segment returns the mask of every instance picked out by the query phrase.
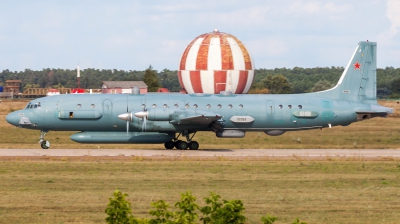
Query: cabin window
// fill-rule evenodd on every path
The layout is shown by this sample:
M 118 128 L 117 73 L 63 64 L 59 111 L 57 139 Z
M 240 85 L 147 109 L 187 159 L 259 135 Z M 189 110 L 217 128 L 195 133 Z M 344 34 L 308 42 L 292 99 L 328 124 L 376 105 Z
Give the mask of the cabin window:
M 179 107 L 178 104 L 174 104 L 174 107 L 177 108 Z
M 196 104 L 194 104 L 193 107 L 196 108 L 199 106 Z
M 231 103 L 230 105 L 229 103 L 228 108 L 232 108 L 233 107 Z
M 95 104 L 91 104 L 91 108 L 95 108 Z
M 185 108 L 189 108 L 189 104 L 187 104 L 186 103 Z
M 222 105 L 220 104 L 219 103 L 217 107 L 219 108 L 222 108 Z
M 301 109 L 302 109 L 302 105 L 298 105 L 298 108 Z
M 279 105 L 279 108 L 282 109 L 284 107 L 281 105 Z
M 79 104 L 77 106 L 78 108 L 82 108 L 80 107 L 83 105 Z
M 239 108 L 241 108 L 242 110 L 243 106 L 242 103 L 241 105 L 240 103 Z
M 155 104 L 153 104 L 152 107 L 155 108 L 158 106 Z
M 288 108 L 291 109 L 292 109 L 292 105 L 288 105 Z
M 207 104 L 207 108 L 211 108 L 211 105 L 209 104 Z
M 168 108 L 168 105 L 166 104 L 163 105 L 164 108 Z

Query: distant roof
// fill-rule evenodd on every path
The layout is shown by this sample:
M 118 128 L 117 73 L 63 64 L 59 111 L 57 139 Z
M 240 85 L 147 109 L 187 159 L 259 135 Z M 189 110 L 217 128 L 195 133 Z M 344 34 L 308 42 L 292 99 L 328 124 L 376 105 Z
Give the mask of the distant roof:
M 9 82 L 23 82 L 20 80 L 7 80 L 6 83 Z
M 147 88 L 148 86 L 142 81 L 103 81 L 102 84 L 102 88 L 119 88 L 126 89 L 135 87 L 142 88 Z

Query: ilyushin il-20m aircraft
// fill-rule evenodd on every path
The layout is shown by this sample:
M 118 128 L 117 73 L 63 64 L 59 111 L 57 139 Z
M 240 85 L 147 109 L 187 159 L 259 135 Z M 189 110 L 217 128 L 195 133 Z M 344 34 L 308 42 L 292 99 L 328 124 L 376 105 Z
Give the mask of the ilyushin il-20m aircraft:
M 140 94 L 139 89 L 133 87 L 132 94 L 78 94 L 60 95 L 35 99 L 28 103 L 25 109 L 13 112 L 7 115 L 6 120 L 14 126 L 41 131 L 39 143 L 43 149 L 49 149 L 50 143 L 44 139 L 47 131 L 80 131 L 70 137 L 74 141 L 81 143 L 163 143 L 166 149 L 188 149 L 195 150 L 199 148 L 199 143 L 192 140 L 197 131 L 210 131 L 215 132 L 217 137 L 224 138 L 239 138 L 244 137 L 246 132 L 253 131 L 261 131 L 272 136 L 277 136 L 289 131 L 295 131 L 349 125 L 354 122 L 376 117 L 384 117 L 393 113 L 393 109 L 381 106 L 377 103 L 376 94 L 376 42 L 363 41 L 359 43 L 336 86 L 329 90 L 317 92 L 300 94 L 260 94 L 254 95 L 248 94 L 236 95 L 229 91 L 223 91 L 219 94 Z M 178 140 L 178 136 L 185 136 L 187 141 Z

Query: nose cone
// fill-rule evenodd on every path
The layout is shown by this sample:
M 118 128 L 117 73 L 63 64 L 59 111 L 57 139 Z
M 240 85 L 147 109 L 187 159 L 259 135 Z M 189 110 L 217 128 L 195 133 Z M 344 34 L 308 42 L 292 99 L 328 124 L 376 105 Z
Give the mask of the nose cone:
M 18 112 L 19 111 L 14 111 L 16 112 L 13 112 L 7 115 L 6 117 L 6 121 L 10 124 L 15 126 L 19 126 L 20 115 L 19 117 Z

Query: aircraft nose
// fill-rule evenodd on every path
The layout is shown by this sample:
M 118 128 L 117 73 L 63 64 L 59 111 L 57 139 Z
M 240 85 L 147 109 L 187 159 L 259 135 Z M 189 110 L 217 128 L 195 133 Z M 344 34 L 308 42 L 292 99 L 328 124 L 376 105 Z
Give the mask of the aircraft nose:
M 10 124 L 15 126 L 19 126 L 19 122 L 20 118 L 18 115 L 18 111 L 14 111 L 16 112 L 13 112 L 7 115 L 6 117 L 6 121 Z

